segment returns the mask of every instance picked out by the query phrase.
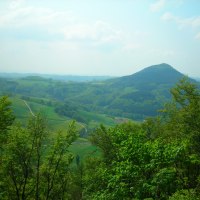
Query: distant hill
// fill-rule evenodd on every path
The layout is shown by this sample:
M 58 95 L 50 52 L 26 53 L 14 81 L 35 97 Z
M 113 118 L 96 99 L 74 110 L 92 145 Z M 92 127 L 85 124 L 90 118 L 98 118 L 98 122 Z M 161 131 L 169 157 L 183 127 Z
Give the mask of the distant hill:
M 192 77 L 193 79 L 199 82 L 200 81 L 200 77 Z
M 157 114 L 157 110 L 161 108 L 164 102 L 168 101 L 171 96 L 170 93 L 170 89 L 185 75 L 179 72 L 171 66 L 167 64 L 163 63 L 164 64 L 154 65 L 146 68 L 134 74 L 127 76 L 116 78 L 111 80 L 107 80 L 107 84 L 105 87 L 109 86 L 110 93 L 114 93 L 117 94 L 107 106 L 106 110 L 111 110 L 117 114 L 121 113 L 123 116 L 130 117 L 136 119 L 143 119 L 148 116 L 152 116 Z M 104 95 L 104 99 L 107 100 L 110 95 Z M 191 78 L 190 81 L 195 82 Z
M 170 99 L 170 90 L 184 75 L 169 65 L 162 63 L 164 64 L 155 65 L 148 67 L 134 74 L 127 76 L 105 80 L 77 82 L 65 82 L 37 76 L 27 77 L 12 79 L 5 78 L 0 80 L 0 93 L 5 94 L 20 95 L 24 98 L 29 99 L 37 98 L 37 102 L 46 102 L 54 108 L 55 112 L 61 115 L 64 115 L 70 118 L 74 118 L 80 121 L 89 123 L 92 119 L 86 118 L 85 112 L 90 113 L 104 114 L 115 117 L 122 117 L 137 120 L 142 120 L 146 117 L 156 115 L 158 110 L 162 107 L 164 103 Z M 194 82 L 196 81 L 190 78 L 190 81 Z
M 20 78 L 37 77 L 41 77 L 43 78 L 55 80 L 69 82 L 67 81 L 80 82 L 99 81 L 106 80 L 112 78 L 111 76 L 88 76 L 70 75 L 60 75 L 46 74 L 28 73 L 0 73 L 0 77 L 5 78 L 16 79 Z
M 169 84 L 173 85 L 184 76 L 183 74 L 179 72 L 171 66 L 167 64 L 163 63 L 164 64 L 155 65 L 145 68 L 142 70 L 136 73 L 131 75 L 118 78 L 114 79 L 113 84 L 117 85 L 121 85 L 123 87 L 131 86 L 135 85 L 139 86 L 145 84 Z

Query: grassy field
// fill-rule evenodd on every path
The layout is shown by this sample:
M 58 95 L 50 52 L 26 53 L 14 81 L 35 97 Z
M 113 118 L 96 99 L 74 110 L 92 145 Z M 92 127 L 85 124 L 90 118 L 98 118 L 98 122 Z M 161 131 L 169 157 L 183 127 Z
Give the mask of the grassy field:
M 100 124 L 104 124 L 107 125 L 112 126 L 116 124 L 114 118 L 108 116 L 104 114 L 100 114 L 92 112 L 80 111 L 79 110 L 79 114 L 83 117 L 89 122 L 96 122 Z
M 27 103 L 30 108 L 34 114 L 41 113 L 42 113 L 47 120 L 48 124 L 51 129 L 56 130 L 61 129 L 66 126 L 67 123 L 73 119 L 71 119 L 60 115 L 55 112 L 55 108 L 53 104 L 48 105 L 47 102 L 51 100 L 43 98 L 41 98 L 29 97 L 26 101 L 26 103 L 24 101 L 20 96 L 13 96 L 15 97 L 11 97 L 12 105 L 16 119 L 25 124 L 28 118 L 31 117 L 31 113 L 29 109 L 26 104 Z M 111 117 L 104 114 L 101 114 L 93 112 L 89 112 L 81 110 L 79 110 L 78 113 L 79 116 L 84 119 L 87 123 L 79 123 L 83 125 L 79 125 L 82 126 L 86 127 L 91 130 L 95 128 L 101 124 L 103 124 L 107 126 L 113 126 L 117 123 L 114 117 Z
M 65 117 L 61 116 L 60 116 L 55 112 L 53 107 L 52 106 L 42 105 L 42 104 L 31 101 L 27 101 L 26 99 L 27 104 L 29 105 L 31 109 L 34 114 L 41 113 L 42 113 L 47 120 L 50 129 L 56 130 L 62 127 L 70 120 Z M 29 109 L 25 103 L 21 98 L 17 97 L 12 97 L 11 99 L 12 103 L 12 107 L 17 120 L 21 122 L 22 124 L 26 124 L 27 120 L 32 116 Z
M 74 153 L 75 157 L 78 155 L 80 158 L 80 160 L 84 160 L 85 158 L 90 157 L 100 156 L 100 152 L 98 148 L 90 143 L 88 140 L 88 139 L 83 138 L 79 138 L 71 145 L 73 146 L 70 146 L 69 150 Z

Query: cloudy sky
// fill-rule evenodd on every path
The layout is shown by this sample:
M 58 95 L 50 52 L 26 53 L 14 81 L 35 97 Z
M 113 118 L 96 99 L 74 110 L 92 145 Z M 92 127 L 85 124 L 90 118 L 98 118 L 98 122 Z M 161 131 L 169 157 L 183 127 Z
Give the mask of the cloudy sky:
M 0 0 L 0 72 L 17 72 L 22 73 L 33 72 L 51 74 L 100 75 L 111 75 L 118 76 L 132 74 L 148 66 L 161 63 L 167 63 L 189 76 L 200 76 L 200 0 Z

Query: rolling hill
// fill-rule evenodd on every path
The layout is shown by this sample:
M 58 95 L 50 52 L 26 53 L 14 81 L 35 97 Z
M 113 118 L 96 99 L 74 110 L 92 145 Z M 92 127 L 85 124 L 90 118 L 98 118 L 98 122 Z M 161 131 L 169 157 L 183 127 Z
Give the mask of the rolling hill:
M 114 79 L 114 83 L 122 86 L 123 87 L 131 86 L 136 85 L 139 87 L 142 85 L 147 84 L 160 84 L 158 85 L 164 84 L 173 85 L 184 76 L 183 74 L 178 71 L 168 64 L 162 63 L 162 64 L 150 66 L 151 67 L 147 67 L 140 71 L 136 73 L 131 75 L 118 78 L 116 78 Z
M 168 101 L 170 97 L 170 90 L 180 79 L 184 77 L 184 75 L 176 70 L 171 66 L 167 64 L 161 64 L 157 65 L 154 65 L 146 68 L 136 73 L 129 76 L 126 76 L 114 79 L 110 83 L 110 88 L 112 88 L 112 91 L 116 90 L 120 91 L 119 95 L 110 103 L 109 108 L 110 109 L 120 108 L 120 111 L 123 112 L 123 115 L 131 118 L 142 119 L 148 116 L 153 116 L 157 114 L 157 110 L 160 109 L 164 102 Z
M 164 64 L 155 65 L 148 67 L 134 74 L 127 76 L 98 81 L 82 82 L 66 82 L 44 78 L 45 77 L 31 76 L 23 77 L 12 79 L 4 77 L 5 78 L 0 78 L 0 93 L 19 97 L 28 101 L 37 104 L 37 108 L 40 105 L 51 110 L 51 113 L 55 111 L 57 117 L 63 117 L 72 118 L 82 123 L 88 124 L 103 123 L 107 122 L 111 124 L 115 123 L 115 117 L 122 118 L 127 118 L 137 120 L 142 120 L 146 117 L 156 115 L 158 110 L 162 107 L 163 103 L 169 100 L 170 96 L 170 90 L 184 75 L 169 65 L 162 63 Z M 191 78 L 190 80 L 194 82 Z

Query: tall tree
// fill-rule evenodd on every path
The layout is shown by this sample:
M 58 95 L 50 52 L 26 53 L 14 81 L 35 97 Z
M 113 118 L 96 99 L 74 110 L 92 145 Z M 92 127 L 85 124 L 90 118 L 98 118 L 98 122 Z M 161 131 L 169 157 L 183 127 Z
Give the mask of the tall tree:
M 12 111 L 11 107 L 11 103 L 8 98 L 7 96 L 4 96 L 0 98 L 0 146 L 2 146 L 2 143 L 6 141 L 7 134 L 6 136 L 6 134 L 10 127 L 12 125 L 15 118 Z
M 7 143 L 4 147 L 5 149 L 2 155 L 2 159 L 0 189 L 1 199 L 17 199 L 21 200 L 30 199 L 70 199 L 69 187 L 71 176 L 70 169 L 70 165 L 73 159 L 73 155 L 68 150 L 68 148 L 78 135 L 73 121 L 66 129 L 65 132 L 58 132 L 53 138 L 47 128 L 44 118 L 40 115 L 36 115 L 36 117 L 32 117 L 29 122 L 27 127 L 23 127 L 19 125 L 12 126 L 11 130 L 8 133 Z

